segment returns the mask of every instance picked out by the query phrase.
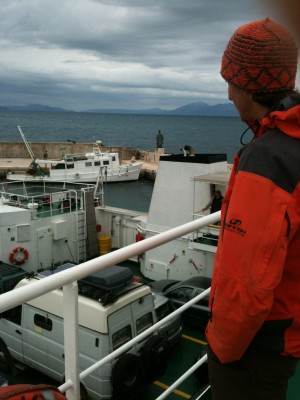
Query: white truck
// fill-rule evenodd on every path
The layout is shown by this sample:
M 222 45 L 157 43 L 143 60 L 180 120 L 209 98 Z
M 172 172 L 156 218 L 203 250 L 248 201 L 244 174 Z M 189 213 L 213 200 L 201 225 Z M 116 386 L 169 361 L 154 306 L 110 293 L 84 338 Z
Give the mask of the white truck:
M 79 335 L 79 369 L 84 370 L 157 322 L 157 308 L 169 304 L 165 297 L 154 297 L 149 286 L 134 282 L 132 273 L 128 268 L 113 266 L 78 282 L 79 293 L 78 300 Z M 13 367 L 17 362 L 36 369 L 59 382 L 64 382 L 64 363 L 63 294 L 60 288 L 0 314 L 0 369 L 7 370 Z M 134 394 L 147 381 L 154 380 L 166 367 L 165 357 L 169 343 L 174 343 L 181 335 L 182 324 L 180 318 L 175 318 L 169 323 L 163 326 L 162 330 L 131 347 L 129 351 L 98 369 L 81 382 L 81 398 L 95 400 L 127 398 Z M 22 279 L 16 287 L 30 285 L 37 279 L 44 279 L 50 273 L 60 272 L 61 268 L 53 271 L 45 271 L 31 278 Z

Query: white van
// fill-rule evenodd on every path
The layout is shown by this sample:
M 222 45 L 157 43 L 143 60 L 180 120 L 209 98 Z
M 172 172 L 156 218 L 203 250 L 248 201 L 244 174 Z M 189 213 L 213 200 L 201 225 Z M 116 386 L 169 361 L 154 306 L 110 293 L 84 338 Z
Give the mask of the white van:
M 84 370 L 154 324 L 157 320 L 152 292 L 148 286 L 133 282 L 127 283 L 132 280 L 130 271 L 123 267 L 114 266 L 97 273 L 87 279 L 78 282 L 79 291 L 78 302 L 79 332 L 79 370 Z M 36 369 L 59 382 L 64 382 L 64 341 L 63 318 L 63 294 L 60 288 L 17 307 L 7 311 L 1 315 L 0 324 L 0 368 L 5 369 L 11 368 L 16 361 Z M 168 341 L 159 334 L 155 334 L 133 346 L 127 353 L 100 368 L 81 382 L 81 396 L 85 399 L 99 400 L 120 397 L 125 398 L 136 392 L 144 382 L 155 379 L 166 367 L 165 355 Z M 40 274 L 33 278 L 20 280 L 17 287 L 33 284 L 35 280 L 45 279 L 48 272 Z M 116 288 L 109 291 L 103 289 L 105 285 Z

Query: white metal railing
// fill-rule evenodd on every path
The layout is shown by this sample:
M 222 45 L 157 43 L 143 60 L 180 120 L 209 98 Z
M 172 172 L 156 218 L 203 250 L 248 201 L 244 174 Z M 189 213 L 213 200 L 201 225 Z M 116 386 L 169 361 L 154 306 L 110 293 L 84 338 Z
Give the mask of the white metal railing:
M 68 310 L 64 323 L 64 334 L 68 339 L 65 343 L 65 372 L 66 382 L 58 388 L 62 391 L 67 390 L 67 396 L 69 400 L 75 400 L 79 398 L 79 375 L 81 380 L 105 363 L 114 358 L 148 335 L 162 325 L 169 319 L 182 312 L 187 308 L 209 293 L 208 289 L 165 318 L 106 357 L 78 375 L 76 370 L 74 374 L 74 357 L 78 357 L 77 337 L 76 339 L 78 318 L 77 317 L 77 281 L 107 267 L 117 264 L 134 256 L 159 246 L 184 235 L 220 220 L 220 211 L 169 230 L 152 237 L 117 250 L 111 253 L 106 254 L 73 267 L 35 282 L 31 285 L 22 287 L 0 295 L 0 313 L 58 288 L 64 287 L 63 293 L 64 305 Z M 206 360 L 205 355 L 183 375 L 184 379 L 200 366 Z M 182 382 L 182 377 L 162 394 L 157 400 L 161 400 L 167 396 L 172 390 Z
M 0 183 L 0 203 L 10 205 L 17 207 L 31 210 L 34 214 L 40 218 L 56 215 L 73 211 L 77 211 L 82 208 L 83 202 L 83 196 L 84 192 L 93 192 L 96 200 L 100 201 L 100 204 L 103 205 L 102 193 L 96 190 L 98 188 L 94 185 L 90 184 L 65 183 L 63 187 L 59 182 L 53 184 L 53 186 L 46 186 L 46 182 L 39 182 L 38 185 L 26 185 L 25 182 L 17 182 L 23 184 L 16 188 L 15 184 L 17 183 L 15 182 L 8 182 Z

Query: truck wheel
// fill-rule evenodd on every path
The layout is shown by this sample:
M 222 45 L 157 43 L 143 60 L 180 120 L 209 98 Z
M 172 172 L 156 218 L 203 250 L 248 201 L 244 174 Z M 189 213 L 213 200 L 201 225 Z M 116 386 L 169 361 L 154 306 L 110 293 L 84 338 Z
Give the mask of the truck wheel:
M 142 371 L 139 359 L 136 355 L 130 354 L 129 353 L 121 356 L 117 362 L 114 366 L 112 370 L 112 380 L 113 394 L 113 398 L 125 398 L 134 394 L 141 385 L 142 381 Z
M 89 396 L 86 389 L 85 388 L 81 383 L 80 385 L 80 400 L 90 400 L 89 397 Z
M 11 372 L 12 363 L 12 359 L 7 347 L 3 341 L 0 341 L 0 370 L 6 372 Z
M 141 356 L 142 364 L 146 372 L 148 378 L 152 381 L 164 373 L 166 369 L 167 364 L 166 359 L 166 353 L 167 344 L 166 340 L 162 337 L 157 335 L 152 335 L 154 336 L 150 337 L 144 346 L 141 351 Z

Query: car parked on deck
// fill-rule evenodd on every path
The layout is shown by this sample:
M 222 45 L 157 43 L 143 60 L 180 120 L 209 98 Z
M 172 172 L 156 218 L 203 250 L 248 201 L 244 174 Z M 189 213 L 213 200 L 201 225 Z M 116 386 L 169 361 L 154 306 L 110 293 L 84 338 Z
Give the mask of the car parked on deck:
M 167 340 L 167 344 L 171 347 L 177 343 L 181 339 L 183 325 L 182 324 L 182 319 L 181 314 L 170 319 L 166 322 L 160 327 L 158 329 L 158 333 Z M 167 297 L 155 291 L 152 291 L 154 302 L 154 306 L 158 322 L 170 314 L 175 310 L 174 306 Z
M 207 277 L 193 277 L 185 281 L 171 280 L 160 280 L 149 283 L 149 285 L 153 291 L 161 294 L 167 297 L 175 308 L 179 308 L 187 302 L 198 295 L 211 286 L 211 279 Z M 191 306 L 182 314 L 183 320 L 186 323 L 198 326 L 205 327 L 208 321 L 210 315 L 210 311 L 208 307 L 209 295 L 208 295 Z

